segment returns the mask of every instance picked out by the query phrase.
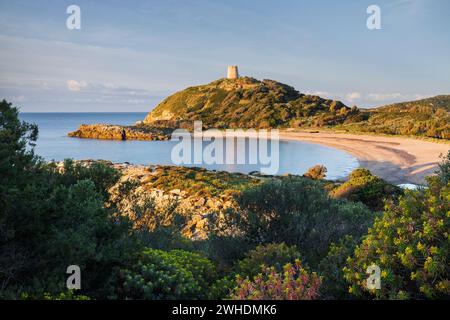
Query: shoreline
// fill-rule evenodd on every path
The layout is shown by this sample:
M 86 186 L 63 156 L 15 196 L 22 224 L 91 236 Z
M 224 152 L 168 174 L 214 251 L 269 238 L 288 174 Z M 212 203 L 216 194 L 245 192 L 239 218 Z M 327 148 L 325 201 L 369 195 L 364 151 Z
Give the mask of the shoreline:
M 450 143 L 435 142 L 430 140 L 399 136 L 391 136 L 368 134 L 344 133 L 329 131 L 304 131 L 289 129 L 279 129 L 279 140 L 302 141 L 326 146 L 347 152 L 358 160 L 360 167 L 368 169 L 375 175 L 393 184 L 412 184 L 421 185 L 425 184 L 425 177 L 433 174 L 441 160 L 439 155 L 446 155 L 450 148 Z M 167 132 L 144 132 L 129 129 L 129 127 L 96 124 L 94 125 L 82 125 L 78 131 L 67 134 L 72 137 L 114 140 L 170 140 Z M 244 131 L 232 133 L 228 136 L 240 136 L 251 137 L 252 133 Z M 202 137 L 214 137 L 216 133 L 203 130 Z M 126 138 L 123 138 L 125 128 Z M 98 132 L 98 128 L 103 129 Z
M 330 147 L 347 152 L 356 158 L 359 163 L 359 167 L 368 169 L 375 175 L 395 185 L 406 184 L 425 185 L 425 177 L 434 174 L 441 160 L 440 155 L 446 155 L 450 148 L 450 143 L 441 143 L 401 136 L 388 136 L 365 134 L 339 133 L 328 131 L 294 131 L 291 129 L 281 129 L 279 132 L 279 139 L 287 141 L 300 141 L 312 143 Z M 246 133 L 236 132 L 229 136 L 253 136 Z M 202 136 L 214 136 L 214 133 L 210 134 L 205 131 Z
M 425 184 L 425 177 L 431 175 L 435 172 L 440 161 L 440 154 L 445 155 L 450 149 L 450 144 L 432 142 L 411 138 L 357 134 L 322 132 L 280 131 L 280 139 L 285 140 L 304 141 L 323 145 L 342 150 L 356 157 L 361 167 L 369 170 L 374 174 L 393 184 L 401 184 L 410 183 L 420 185 Z

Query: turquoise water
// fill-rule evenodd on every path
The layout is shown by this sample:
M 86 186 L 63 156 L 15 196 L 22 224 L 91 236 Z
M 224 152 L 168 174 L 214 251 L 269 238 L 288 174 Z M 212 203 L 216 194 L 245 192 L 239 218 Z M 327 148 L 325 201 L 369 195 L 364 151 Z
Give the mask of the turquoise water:
M 45 159 L 58 161 L 69 158 L 81 160 L 86 159 L 102 159 L 117 162 L 127 162 L 135 164 L 158 164 L 171 165 L 171 151 L 176 142 L 166 141 L 116 141 L 72 138 L 67 137 L 67 133 L 77 129 L 80 124 L 102 123 L 128 125 L 144 118 L 147 113 L 21 113 L 20 118 L 25 121 L 38 124 L 39 130 L 39 136 L 36 148 L 36 153 Z M 279 167 L 278 174 L 302 174 L 309 168 L 317 164 L 325 165 L 328 169 L 327 178 L 335 179 L 344 177 L 359 165 L 356 158 L 342 151 L 320 145 L 303 142 L 291 141 L 280 141 L 279 150 Z M 226 170 L 224 171 L 246 173 L 260 170 L 261 165 L 257 164 L 221 165 L 208 165 L 203 163 L 195 165 L 212 170 Z M 249 148 L 245 150 L 236 150 L 236 152 L 245 152 Z

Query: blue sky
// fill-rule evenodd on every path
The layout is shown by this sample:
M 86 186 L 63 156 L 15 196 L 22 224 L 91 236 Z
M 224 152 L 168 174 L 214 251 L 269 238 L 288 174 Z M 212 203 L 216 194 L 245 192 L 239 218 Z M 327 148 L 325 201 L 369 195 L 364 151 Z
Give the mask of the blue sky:
M 450 94 L 450 0 L 356 0 L 352 1 L 248 0 L 223 0 L 73 1 L 10 1 L 0 0 L 0 98 L 6 98 L 27 112 L 67 112 L 148 111 L 167 95 L 189 86 L 207 83 L 225 76 L 227 64 L 239 65 L 241 74 L 261 79 L 272 79 L 294 86 L 298 91 L 341 100 L 347 104 L 368 107 L 440 94 Z M 81 30 L 66 29 L 66 7 L 76 3 L 81 9 Z M 367 7 L 372 4 L 380 5 L 382 30 L 370 30 L 366 28 Z

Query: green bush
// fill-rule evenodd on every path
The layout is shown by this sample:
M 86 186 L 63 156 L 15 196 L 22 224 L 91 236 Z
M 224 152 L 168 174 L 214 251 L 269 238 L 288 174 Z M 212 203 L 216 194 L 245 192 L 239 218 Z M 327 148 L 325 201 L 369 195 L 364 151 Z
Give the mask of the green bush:
M 246 241 L 242 237 L 235 235 L 227 235 L 221 234 L 221 231 L 213 229 L 208 235 L 208 238 L 202 241 L 197 241 L 196 246 L 200 250 L 217 265 L 219 271 L 226 274 L 231 273 L 235 271 L 235 265 L 237 261 L 244 258 L 247 252 L 255 247 L 254 245 Z M 211 223 L 213 224 L 217 223 L 211 214 Z
M 272 243 L 274 244 L 261 245 L 248 252 L 245 258 L 238 262 L 237 272 L 240 276 L 252 278 L 261 272 L 266 267 L 274 267 L 277 272 L 282 272 L 284 264 L 296 262 L 294 261 L 300 258 L 300 254 L 295 246 L 290 247 L 283 243 Z
M 26 293 L 22 293 L 20 299 L 25 300 L 78 300 L 91 300 L 90 297 L 83 295 L 78 295 L 75 290 L 68 290 L 58 294 L 54 294 L 46 293 L 40 296 L 30 296 L 30 295 Z
M 390 204 L 382 217 L 377 219 L 360 246 L 357 247 L 353 255 L 348 261 L 345 270 L 345 278 L 351 283 L 350 292 L 356 296 L 364 296 L 385 299 L 424 299 L 450 298 L 449 262 L 450 252 L 450 183 L 443 178 L 444 172 L 436 177 L 428 178 L 428 188 L 414 191 L 408 191 L 400 199 L 399 204 Z M 379 266 L 381 270 L 381 290 L 367 289 L 365 279 L 367 278 L 366 269 L 371 263 Z M 449 162 L 445 162 L 441 167 L 446 167 Z
M 445 185 L 449 183 L 450 181 L 450 152 L 449 150 L 446 156 L 442 155 L 442 161 L 439 165 L 439 170 L 435 173 L 437 173 L 440 180 L 440 185 Z
M 120 172 L 102 162 L 93 162 L 88 165 L 79 162 L 75 162 L 70 159 L 66 159 L 63 164 L 63 174 L 56 176 L 60 179 L 59 183 L 67 185 L 75 184 L 78 180 L 89 180 L 93 182 L 97 192 L 101 193 L 104 199 L 108 199 L 109 197 L 108 189 L 114 185 L 120 179 Z
M 216 271 L 214 266 L 210 261 L 199 254 L 180 250 L 165 251 L 152 249 L 146 249 L 143 253 L 138 263 L 129 268 L 120 271 L 118 282 L 117 297 L 123 299 L 153 299 L 158 300 L 163 299 L 167 300 L 176 299 L 203 299 L 210 298 L 210 287 L 218 280 Z
M 237 199 L 239 210 L 231 210 L 225 214 L 219 225 L 221 231 L 239 235 L 243 241 L 255 245 L 284 242 L 288 245 L 296 245 L 304 260 L 309 266 L 313 267 L 326 255 L 329 245 L 333 242 L 337 242 L 346 235 L 352 235 L 358 237 L 365 233 L 373 220 L 374 216 L 365 206 L 342 200 L 331 199 L 319 182 L 300 177 L 290 177 L 279 180 L 270 180 L 253 188 L 243 191 Z
M 356 202 L 361 202 L 363 203 L 373 210 L 379 211 L 383 210 L 384 203 L 387 199 L 395 201 L 402 192 L 401 188 L 391 184 L 376 176 L 372 175 L 370 171 L 366 169 L 360 168 L 353 171 L 350 175 L 348 181 L 337 187 L 331 191 L 331 195 L 336 198 L 344 198 Z
M 320 294 L 322 299 L 330 300 L 331 299 L 335 300 L 348 299 L 352 298 L 348 291 L 348 283 L 345 279 L 343 269 L 346 266 L 347 258 L 352 255 L 358 243 L 352 236 L 345 236 L 338 244 L 333 243 L 330 247 L 326 257 L 321 261 L 318 267 L 318 272 L 322 279 L 322 283 L 320 289 Z
M 18 298 L 24 295 L 31 297 L 41 297 L 45 294 L 57 295 L 66 290 L 66 267 L 74 264 L 80 266 L 82 275 L 81 293 L 94 298 L 103 297 L 109 290 L 109 278 L 115 268 L 127 264 L 141 250 L 131 233 L 130 225 L 127 220 L 116 215 L 114 211 L 103 207 L 106 200 L 104 190 L 117 177 L 116 173 L 100 165 L 89 168 L 78 168 L 68 165 L 68 170 L 60 170 L 53 165 L 47 165 L 35 156 L 32 149 L 37 137 L 37 127 L 18 121 L 18 111 L 4 100 L 0 104 L 0 178 L 0 289 L 0 296 L 7 298 Z

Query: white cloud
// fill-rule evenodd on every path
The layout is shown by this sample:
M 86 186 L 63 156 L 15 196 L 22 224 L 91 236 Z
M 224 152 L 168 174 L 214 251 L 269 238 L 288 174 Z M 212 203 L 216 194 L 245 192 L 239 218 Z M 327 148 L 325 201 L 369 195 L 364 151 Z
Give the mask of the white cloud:
M 367 96 L 367 100 L 374 101 L 382 101 L 394 99 L 399 99 L 403 97 L 404 96 L 400 93 L 369 93 Z
M 79 81 L 81 82 L 74 80 L 68 80 L 67 82 L 67 86 L 68 90 L 77 92 L 81 90 L 81 88 L 83 88 L 87 86 L 87 83 L 83 81 Z
M 404 101 L 419 100 L 431 97 L 434 95 L 426 94 L 413 94 L 391 93 L 369 93 L 366 97 L 367 102 L 368 101 L 379 102 L 393 102 Z
M 347 100 L 351 102 L 352 102 L 361 98 L 361 93 L 357 92 L 351 92 L 346 95 L 346 100 Z
M 330 93 L 325 91 L 311 90 L 306 90 L 304 93 L 304 94 L 309 95 L 313 95 L 322 97 L 326 97 L 331 95 Z

